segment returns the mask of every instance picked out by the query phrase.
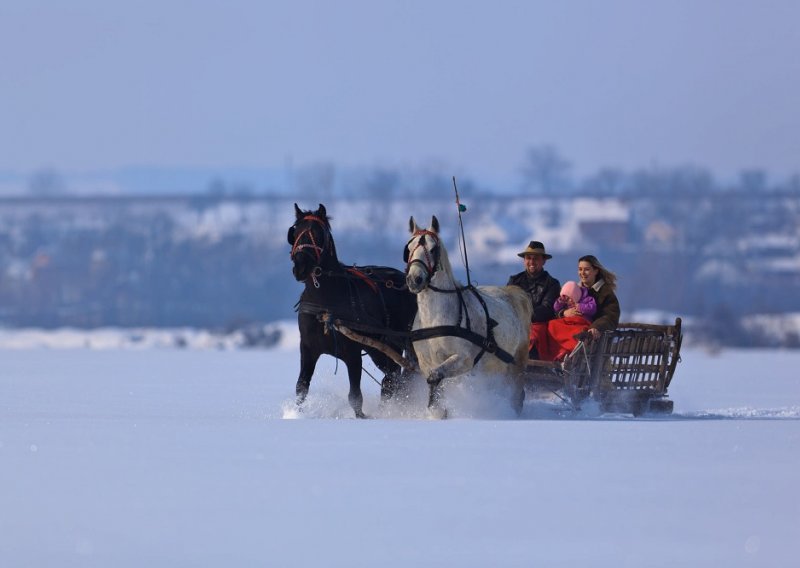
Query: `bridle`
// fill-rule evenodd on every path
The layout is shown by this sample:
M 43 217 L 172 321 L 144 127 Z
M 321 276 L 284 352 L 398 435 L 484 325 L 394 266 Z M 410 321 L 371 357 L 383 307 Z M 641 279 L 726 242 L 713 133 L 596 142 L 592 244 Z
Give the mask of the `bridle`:
M 408 241 L 404 250 L 404 260 L 407 264 L 405 272 L 408 274 L 412 266 L 416 263 L 420 264 L 426 273 L 426 284 L 430 282 L 439 265 L 439 238 L 437 233 L 424 229 L 418 229 L 412 234 L 412 238 Z M 428 236 L 434 241 L 433 252 L 429 251 L 425 246 L 425 237 Z M 424 255 L 424 260 L 419 258 L 414 258 L 418 248 L 422 248 Z M 409 245 L 419 236 L 416 244 L 410 252 L 408 249 Z
M 310 214 L 297 221 L 311 221 L 312 223 L 298 233 L 294 235 L 294 242 L 290 254 L 290 258 L 294 261 L 296 255 L 310 249 L 315 257 L 317 265 L 321 263 L 323 253 L 328 246 L 330 241 L 330 234 L 327 223 L 323 218 Z M 319 224 L 322 228 L 324 232 L 324 241 L 321 245 L 316 242 L 313 230 L 313 223 Z M 300 244 L 300 240 L 307 234 L 310 242 Z

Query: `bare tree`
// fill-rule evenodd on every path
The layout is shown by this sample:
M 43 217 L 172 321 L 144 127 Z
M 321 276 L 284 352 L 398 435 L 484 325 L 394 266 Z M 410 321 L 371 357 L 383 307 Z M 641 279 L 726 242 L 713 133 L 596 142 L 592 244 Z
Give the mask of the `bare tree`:
M 612 195 L 618 195 L 622 193 L 626 184 L 626 175 L 622 170 L 615 168 L 607 167 L 600 170 L 595 174 L 583 182 L 582 187 L 584 192 L 591 194 Z
M 394 199 L 400 182 L 401 176 L 398 170 L 384 167 L 378 167 L 371 171 L 363 184 L 363 191 L 366 197 L 373 199 L 388 201 Z
M 748 169 L 750 170 L 745 170 L 740 173 L 740 188 L 748 193 L 761 192 L 767 188 L 767 173 L 761 169 Z
M 336 170 L 334 164 L 327 162 L 306 166 L 299 170 L 296 176 L 296 184 L 298 197 L 311 200 L 311 201 L 328 202 L 332 200 L 336 176 Z
M 800 174 L 794 173 L 788 180 L 785 185 L 785 190 L 793 194 L 800 194 Z
M 400 173 L 394 169 L 378 167 L 368 175 L 363 186 L 364 195 L 371 201 L 371 220 L 375 234 L 384 236 L 391 218 L 391 207 L 397 193 L 401 178 Z
M 716 187 L 716 183 L 713 176 L 707 169 L 697 166 L 688 165 L 686 166 L 676 167 L 668 171 L 668 187 L 670 196 L 674 197 L 679 195 L 684 196 L 693 196 L 708 195 L 714 192 Z
M 43 197 L 63 194 L 67 188 L 61 175 L 54 168 L 45 168 L 34 172 L 30 179 L 28 187 L 30 194 L 37 197 Z
M 449 165 L 439 159 L 428 159 L 416 168 L 412 175 L 414 190 L 414 194 L 418 197 L 429 197 L 441 195 L 449 195 L 451 190 L 451 181 L 448 172 L 452 171 Z
M 556 148 L 550 145 L 532 147 L 527 151 L 524 164 L 521 170 L 524 188 L 545 196 L 554 196 L 556 192 L 564 190 L 569 184 L 569 176 L 572 164 L 562 157 Z

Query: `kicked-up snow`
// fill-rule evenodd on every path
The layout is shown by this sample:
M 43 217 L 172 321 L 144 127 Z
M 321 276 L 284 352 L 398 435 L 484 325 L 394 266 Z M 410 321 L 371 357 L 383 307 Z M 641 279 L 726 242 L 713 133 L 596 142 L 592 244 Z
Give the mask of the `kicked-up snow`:
M 292 403 L 299 362 L 294 345 L 269 350 L 113 349 L 6 349 L 0 371 L 0 567 L 120 567 L 245 566 L 395 567 L 584 566 L 794 566 L 798 563 L 800 536 L 800 351 L 725 351 L 715 356 L 687 348 L 670 391 L 676 414 L 667 418 L 635 419 L 623 416 L 566 415 L 552 402 L 527 402 L 521 419 L 515 418 L 504 397 L 477 384 L 459 384 L 451 388 L 449 421 L 424 420 L 424 389 L 413 389 L 407 402 L 380 406 L 378 386 L 364 375 L 365 409 L 375 420 L 352 420 L 344 366 L 327 357 L 320 360 L 305 410 L 298 412 Z

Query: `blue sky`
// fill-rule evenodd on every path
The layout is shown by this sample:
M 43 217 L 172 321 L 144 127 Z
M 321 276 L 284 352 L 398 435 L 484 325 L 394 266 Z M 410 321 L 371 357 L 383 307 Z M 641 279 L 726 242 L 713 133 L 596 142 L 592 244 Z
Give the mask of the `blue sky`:
M 527 147 L 551 143 L 573 162 L 577 173 L 591 173 L 603 165 L 625 168 L 695 164 L 707 166 L 720 175 L 734 175 L 742 169 L 761 165 L 779 177 L 800 171 L 800 32 L 800 2 L 792 0 L 726 1 L 458 1 L 454 0 L 186 2 L 166 0 L 138 2 L 2 0 L 0 18 L 0 170 L 28 171 L 43 167 L 81 171 L 140 165 L 195 167 L 266 167 L 329 161 L 344 165 L 412 165 L 432 161 L 448 164 L 455 174 L 505 175 L 518 171 Z

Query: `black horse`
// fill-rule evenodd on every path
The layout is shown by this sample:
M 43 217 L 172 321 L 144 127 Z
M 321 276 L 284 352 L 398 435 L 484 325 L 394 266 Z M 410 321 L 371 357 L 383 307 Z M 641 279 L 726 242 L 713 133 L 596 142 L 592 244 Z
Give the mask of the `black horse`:
M 333 329 L 327 328 L 322 316 L 327 315 L 345 322 L 360 333 L 381 342 L 402 354 L 408 343 L 408 333 L 415 317 L 417 308 L 416 297 L 409 292 L 405 284 L 405 273 L 391 268 L 374 266 L 348 267 L 339 262 L 331 233 L 330 220 L 322 203 L 316 211 L 303 211 L 295 204 L 296 221 L 289 229 L 287 237 L 291 250 L 294 278 L 306 284 L 297 306 L 300 341 L 301 366 L 296 388 L 296 401 L 299 407 L 305 400 L 318 359 L 323 354 L 331 355 L 343 361 L 347 368 L 350 387 L 348 399 L 357 417 L 364 418 L 361 384 L 362 348 L 384 374 L 381 386 L 381 399 L 390 398 L 401 376 L 401 367 L 384 353 L 351 340 Z

